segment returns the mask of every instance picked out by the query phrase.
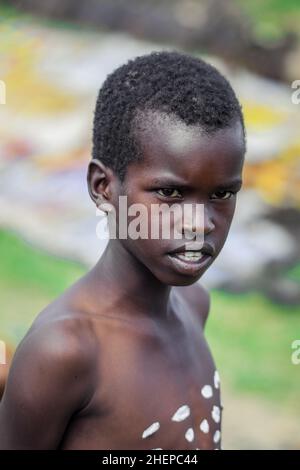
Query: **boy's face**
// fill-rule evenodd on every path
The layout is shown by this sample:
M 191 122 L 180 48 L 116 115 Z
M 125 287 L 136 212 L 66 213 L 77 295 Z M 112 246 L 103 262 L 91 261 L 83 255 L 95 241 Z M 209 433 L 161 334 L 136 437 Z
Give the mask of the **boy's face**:
M 148 209 L 148 223 L 151 227 L 151 204 L 204 204 L 204 220 L 201 227 L 193 226 L 192 230 L 203 231 L 204 241 L 209 245 L 207 253 L 199 260 L 189 260 L 177 254 L 169 254 L 188 243 L 197 245 L 192 240 L 184 238 L 180 239 L 150 239 L 120 240 L 125 249 L 136 258 L 162 282 L 169 285 L 188 285 L 198 280 L 218 255 L 226 240 L 236 206 L 236 192 L 241 188 L 244 156 L 244 142 L 241 123 L 237 122 L 234 126 L 206 135 L 198 125 L 188 126 L 180 120 L 164 113 L 154 112 L 143 115 L 136 130 L 136 137 L 143 154 L 143 160 L 129 164 L 122 188 L 122 195 L 127 195 L 127 205 L 141 203 Z

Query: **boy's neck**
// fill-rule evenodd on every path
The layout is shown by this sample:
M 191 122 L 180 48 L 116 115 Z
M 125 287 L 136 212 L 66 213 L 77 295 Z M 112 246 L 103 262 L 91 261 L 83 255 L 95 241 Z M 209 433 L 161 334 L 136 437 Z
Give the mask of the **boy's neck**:
M 104 304 L 107 300 L 111 304 L 116 304 L 117 310 L 126 312 L 126 317 L 129 315 L 143 317 L 151 317 L 158 320 L 167 320 L 170 314 L 169 299 L 171 287 L 162 283 L 140 262 L 129 253 L 121 244 L 118 240 L 110 240 L 102 256 L 90 274 L 93 280 L 97 294 L 102 297 Z M 101 296 L 105 293 L 105 298 Z

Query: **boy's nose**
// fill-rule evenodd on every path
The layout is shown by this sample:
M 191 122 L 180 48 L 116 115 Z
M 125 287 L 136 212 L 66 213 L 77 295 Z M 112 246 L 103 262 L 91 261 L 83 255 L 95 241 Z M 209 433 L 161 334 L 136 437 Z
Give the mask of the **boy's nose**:
M 204 207 L 200 214 L 198 212 L 197 217 L 194 213 L 192 217 L 184 217 L 183 222 L 183 233 L 190 235 L 192 234 L 200 236 L 205 236 L 212 232 L 215 229 L 215 225 L 209 212 L 208 208 L 204 206 Z

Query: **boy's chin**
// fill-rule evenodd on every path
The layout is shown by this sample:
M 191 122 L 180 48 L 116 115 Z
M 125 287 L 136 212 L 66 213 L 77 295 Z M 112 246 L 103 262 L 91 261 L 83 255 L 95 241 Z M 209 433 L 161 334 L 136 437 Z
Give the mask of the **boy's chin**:
M 180 280 L 179 278 L 174 276 L 167 284 L 171 286 L 188 286 L 193 284 L 199 280 L 201 278 L 202 274 L 201 275 L 195 276 L 187 276 L 183 278 L 183 276 Z
M 164 284 L 172 286 L 188 286 L 198 281 L 203 275 L 212 263 L 214 259 L 211 255 L 205 255 L 201 258 L 196 260 L 184 259 L 176 255 L 166 255 L 163 260 L 163 264 L 158 265 L 155 270 L 151 270 L 157 279 Z
M 165 271 L 158 274 L 159 273 L 153 273 L 158 280 L 163 284 L 170 286 L 188 286 L 193 284 L 199 280 L 202 277 L 203 273 L 199 273 L 196 275 L 180 274 L 172 272 L 168 273 Z

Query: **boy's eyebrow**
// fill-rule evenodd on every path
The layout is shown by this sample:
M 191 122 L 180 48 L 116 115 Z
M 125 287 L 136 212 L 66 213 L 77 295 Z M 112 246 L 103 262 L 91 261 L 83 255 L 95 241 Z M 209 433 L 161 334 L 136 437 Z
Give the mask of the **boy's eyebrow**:
M 229 189 L 233 188 L 236 189 L 240 189 L 243 183 L 241 178 L 237 178 L 230 181 L 223 183 L 222 182 L 219 186 L 218 184 L 218 189 Z
M 182 188 L 191 186 L 186 182 L 186 181 L 176 177 L 164 177 L 160 178 L 156 178 L 152 180 L 151 180 L 150 184 L 154 185 L 169 186 L 175 186 L 173 185 L 181 186 Z M 238 189 L 242 186 L 242 179 L 240 178 L 236 178 L 232 180 L 218 185 L 218 188 L 224 190 L 222 189 L 227 189 L 231 188 Z
M 156 178 L 152 180 L 151 181 L 150 183 L 154 185 L 172 185 L 176 185 L 184 187 L 188 187 L 189 186 L 187 182 L 186 181 L 181 179 L 174 176 L 175 177 L 166 177 Z

